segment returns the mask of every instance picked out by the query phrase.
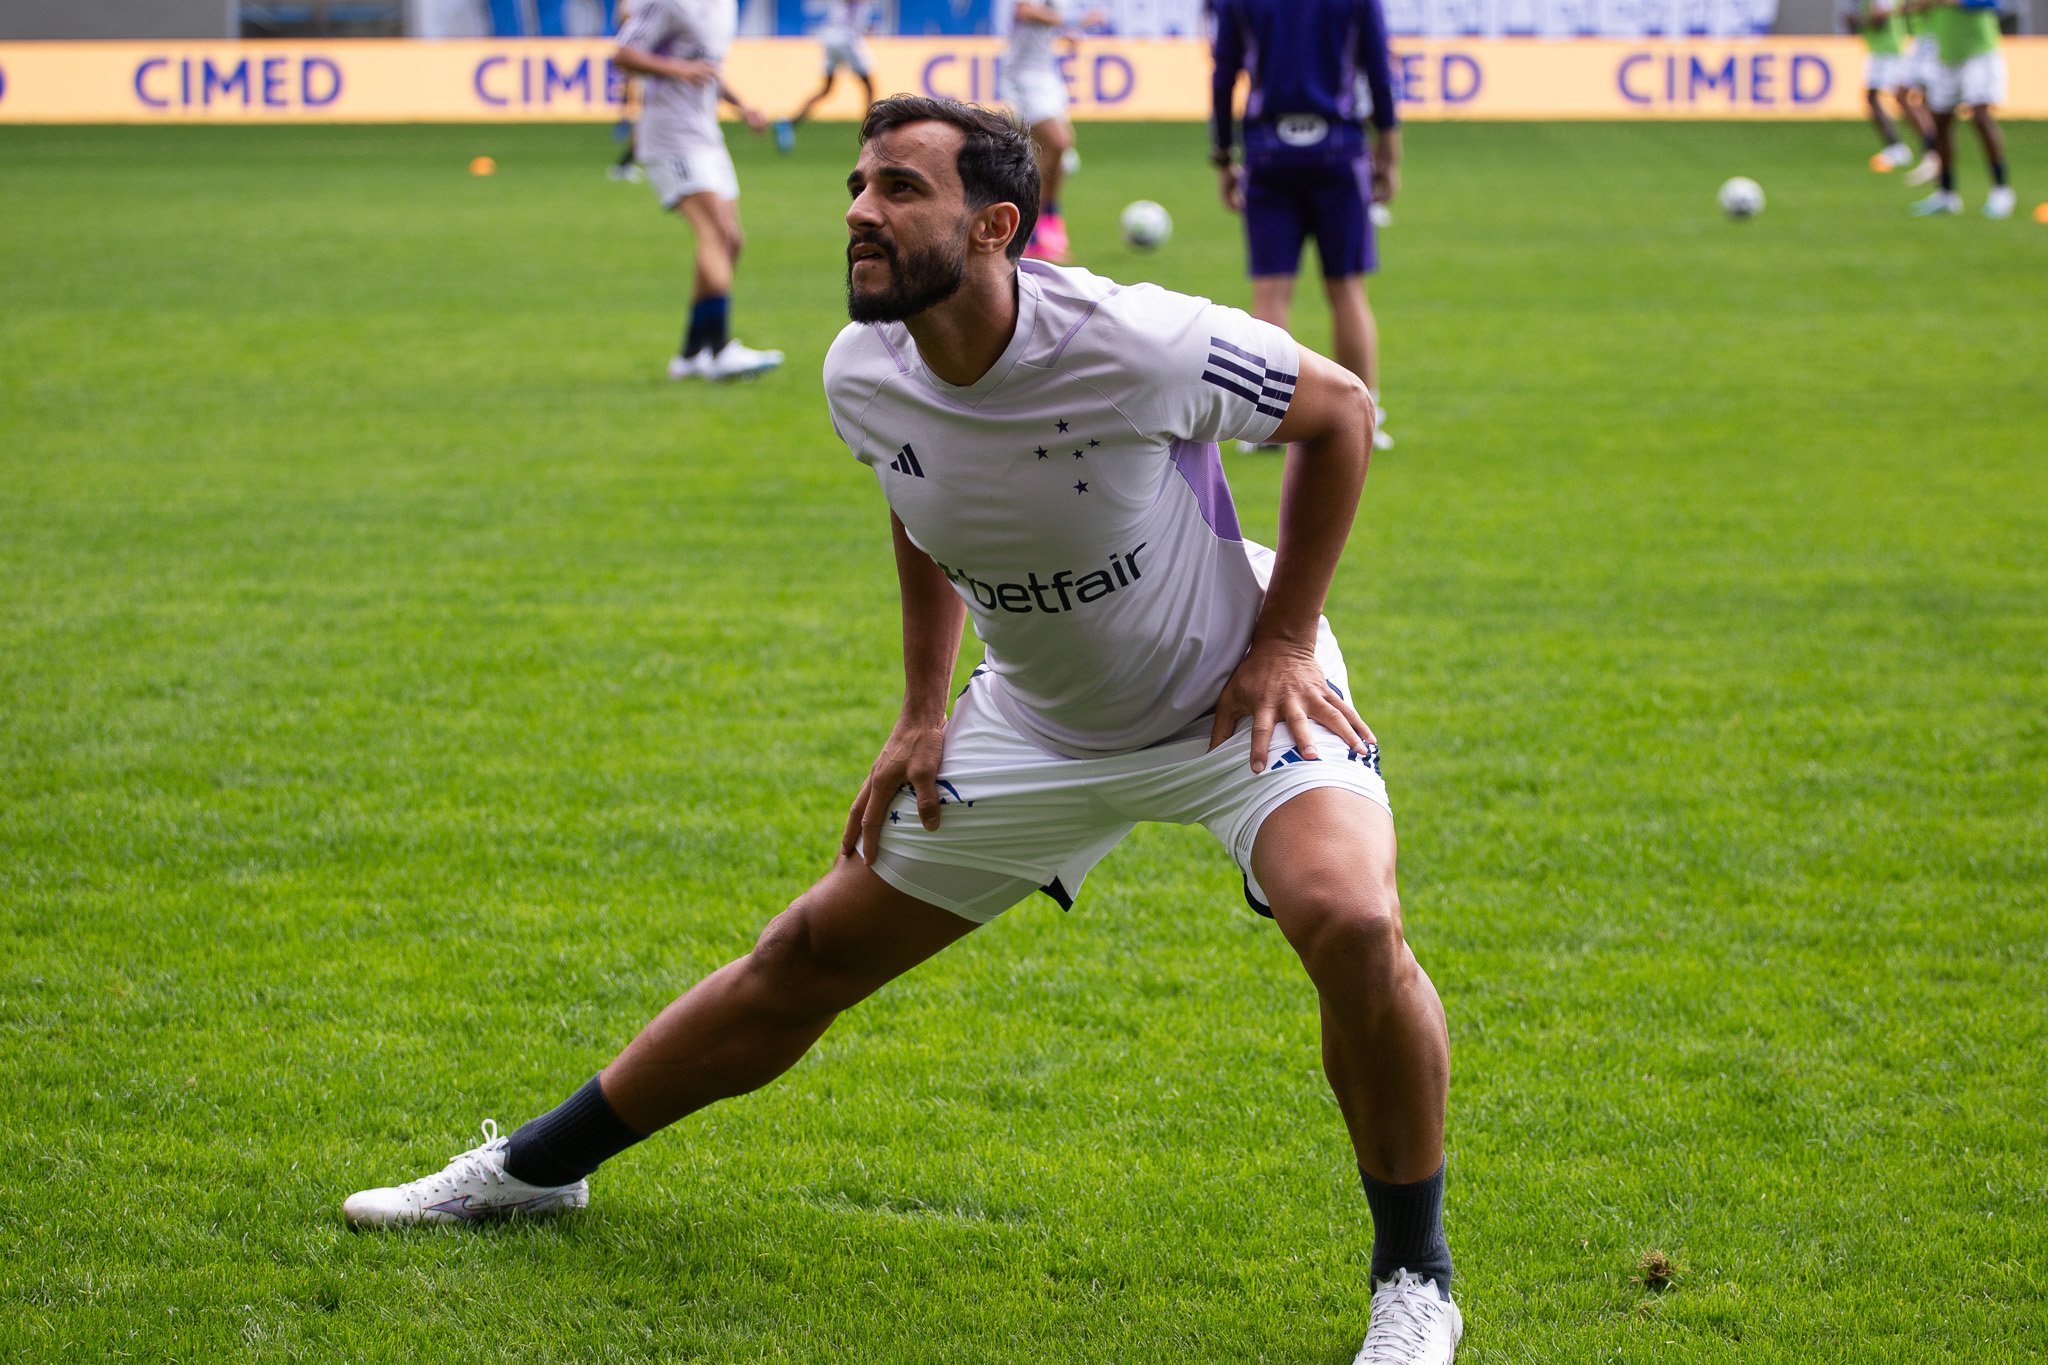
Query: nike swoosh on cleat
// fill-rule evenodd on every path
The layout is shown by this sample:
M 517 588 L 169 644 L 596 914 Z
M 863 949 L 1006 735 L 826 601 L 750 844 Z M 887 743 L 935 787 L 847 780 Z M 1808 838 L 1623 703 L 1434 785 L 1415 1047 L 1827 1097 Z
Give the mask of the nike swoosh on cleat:
M 425 1207 L 424 1212 L 437 1212 L 461 1219 L 468 1220 L 500 1215 L 511 1215 L 526 1211 L 543 1212 L 564 1201 L 564 1196 L 559 1192 L 551 1191 L 527 1200 L 511 1203 L 477 1206 L 471 1204 L 472 1196 L 467 1194 Z

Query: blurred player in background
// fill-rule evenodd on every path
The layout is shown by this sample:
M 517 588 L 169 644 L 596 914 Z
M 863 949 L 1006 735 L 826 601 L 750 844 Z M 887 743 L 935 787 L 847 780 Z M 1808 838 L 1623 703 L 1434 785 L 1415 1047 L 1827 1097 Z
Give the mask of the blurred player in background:
M 731 104 L 758 134 L 768 126 L 764 116 L 744 103 L 722 80 L 721 63 L 738 27 L 736 0 L 633 0 L 631 15 L 620 32 L 614 62 L 619 69 L 645 75 L 642 116 L 636 134 L 636 152 L 662 208 L 676 211 L 690 226 L 696 238 L 692 311 L 680 350 L 667 366 L 670 379 L 728 379 L 770 370 L 783 363 L 782 351 L 754 351 L 729 337 L 730 296 L 735 265 L 745 243 L 737 209 L 739 182 L 717 117 L 721 101 Z
M 1925 11 L 1908 4 L 1899 4 L 1899 8 L 1907 37 L 1900 71 L 1906 87 L 1902 99 L 1914 110 L 1915 123 L 1925 129 L 1929 146 L 1918 165 L 1905 176 L 1905 184 L 1916 186 L 1931 182 L 1940 174 L 1940 158 L 1933 148 L 1933 119 L 1928 109 L 1927 94 L 1940 65 L 1938 40 L 1931 30 L 1931 20 Z
M 1839 13 L 1846 28 L 1861 35 L 1866 43 L 1865 76 L 1866 97 L 1870 116 L 1884 146 L 1872 161 L 1872 168 L 1887 171 L 1908 166 L 1914 159 L 1882 99 L 1888 93 L 1894 97 L 1922 143 L 1923 157 L 1931 155 L 1935 132 L 1924 108 L 1914 99 L 1908 71 L 1906 19 L 1899 10 L 1877 0 L 1842 0 Z
M 1069 260 L 1069 241 L 1059 196 L 1066 173 L 1065 158 L 1074 147 L 1074 134 L 1068 115 L 1069 101 L 1066 80 L 1059 68 L 1057 47 L 1072 25 L 1073 0 L 1047 0 L 1046 4 L 1023 0 L 1015 5 L 1010 36 L 1003 60 L 1000 94 L 1030 131 L 1041 176 L 1041 211 L 1024 255 L 1061 264 Z M 1092 10 L 1077 22 L 1101 23 L 1104 16 Z
M 622 72 L 621 116 L 614 128 L 614 140 L 622 144 L 620 156 L 608 172 L 611 179 L 637 182 L 645 177 L 638 164 L 636 141 L 637 123 L 642 111 L 642 79 L 631 72 Z M 630 16 L 631 0 L 619 0 L 615 10 L 614 29 L 623 30 Z
M 1363 380 L 1378 402 L 1379 341 L 1363 280 L 1378 264 L 1371 205 L 1389 203 L 1397 191 L 1401 145 L 1392 89 L 1385 20 L 1378 0 L 1214 0 L 1213 154 L 1225 206 L 1244 215 L 1254 297 L 1253 316 L 1286 329 L 1304 241 L 1315 238 L 1332 316 L 1333 358 Z M 1243 125 L 1243 164 L 1235 161 L 1234 89 L 1241 69 L 1251 78 Z M 1374 447 L 1391 448 L 1382 410 Z
M 807 118 L 815 107 L 830 95 L 841 67 L 849 69 L 861 83 L 865 98 L 864 109 L 872 105 L 876 97 L 873 79 L 873 57 L 865 42 L 865 35 L 872 25 L 872 5 L 869 0 L 829 0 L 824 19 L 816 35 L 823 49 L 824 61 L 823 83 L 798 112 L 774 125 L 777 149 L 786 154 L 794 149 L 794 127 Z
M 1936 129 L 1936 152 L 1941 161 L 1939 190 L 1912 207 L 1917 215 L 1961 213 L 1962 201 L 1955 189 L 1953 127 L 1958 106 L 1968 104 L 1988 161 L 1993 183 L 1983 209 L 1984 216 L 1996 219 L 2011 216 L 2016 195 L 2009 183 L 2003 135 L 1993 109 L 2006 98 L 2007 68 L 2001 49 L 1997 0 L 1928 0 L 1918 6 L 1927 10 L 1940 50 L 1940 65 L 1931 78 L 1927 94 Z

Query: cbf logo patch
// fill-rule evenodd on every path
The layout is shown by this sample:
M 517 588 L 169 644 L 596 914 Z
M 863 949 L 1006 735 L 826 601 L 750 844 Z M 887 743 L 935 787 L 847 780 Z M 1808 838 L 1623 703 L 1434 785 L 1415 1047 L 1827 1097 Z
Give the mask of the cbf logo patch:
M 940 806 L 957 805 L 972 808 L 976 802 L 964 798 L 956 786 L 948 780 L 938 779 L 935 784 L 938 790 Z M 889 819 L 892 824 L 901 824 L 906 814 L 915 821 L 915 787 L 907 783 L 899 787 L 899 798 L 908 797 L 914 802 L 908 813 L 894 808 L 889 811 Z

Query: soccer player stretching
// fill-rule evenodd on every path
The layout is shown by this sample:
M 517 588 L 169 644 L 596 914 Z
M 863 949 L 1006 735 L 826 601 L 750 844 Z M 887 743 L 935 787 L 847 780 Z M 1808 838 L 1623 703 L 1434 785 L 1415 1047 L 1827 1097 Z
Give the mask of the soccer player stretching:
M 1371 205 L 1389 203 L 1398 189 L 1401 142 L 1391 83 L 1385 21 L 1378 0 L 1214 0 L 1212 154 L 1225 206 L 1244 215 L 1256 317 L 1286 329 L 1303 243 L 1314 236 L 1332 316 L 1334 359 L 1363 380 L 1378 402 L 1380 345 L 1363 278 L 1378 264 Z M 1243 122 L 1243 165 L 1234 164 L 1233 95 L 1240 71 L 1248 71 L 1251 85 Z M 1391 448 L 1383 415 L 1374 437 L 1376 448 Z M 1370 152 L 1365 128 L 1373 127 Z
M 842 66 L 851 70 L 862 86 L 867 107 L 874 103 L 873 59 L 864 38 L 871 20 L 871 0 L 830 0 L 825 15 L 816 35 L 823 49 L 824 68 L 822 85 L 792 117 L 775 123 L 775 136 L 778 149 L 786 154 L 794 149 L 794 127 L 808 117 L 816 106 L 830 95 Z
M 852 804 L 831 869 L 768 925 L 751 952 L 696 983 L 558 1108 L 408 1184 L 351 1195 L 346 1217 L 368 1227 L 583 1206 L 599 1163 L 708 1104 L 761 1087 L 789 1069 L 845 1010 L 1038 890 L 1069 905 L 1089 872 L 1140 820 L 1204 825 L 1239 865 L 1250 904 L 1275 919 L 1319 993 L 1324 1058 L 1374 1219 L 1369 1324 L 1360 1362 L 1448 1362 L 1461 1331 L 1441 1213 L 1448 1041 L 1439 997 L 1403 939 L 1395 882 L 1396 837 L 1374 737 L 1352 705 L 1344 660 L 1321 612 L 1365 476 L 1375 412 L 1362 382 L 1269 325 L 1209 301 L 1017 259 L 1037 209 L 1038 178 L 1027 134 L 1003 115 L 954 102 L 901 95 L 872 108 L 849 185 L 848 326 L 827 355 L 824 386 L 835 431 L 876 477 L 889 504 L 901 594 L 906 686 L 900 716 Z M 1217 443 L 1243 437 L 1289 441 L 1277 551 L 1243 541 Z M 948 684 L 968 617 L 987 646 L 984 662 L 947 716 Z
M 732 0 L 634 0 L 630 16 L 619 34 L 614 63 L 619 69 L 644 74 L 643 113 L 635 134 L 637 152 L 661 207 L 682 215 L 696 237 L 692 312 L 678 354 L 668 363 L 669 378 L 729 379 L 770 370 L 783 363 L 780 350 L 755 351 L 729 338 L 730 297 L 735 267 L 744 243 L 737 207 L 740 187 L 718 120 L 720 101 L 730 103 L 758 133 L 767 122 L 723 83 L 720 66 L 736 30 L 737 10 Z
M 1936 127 L 1936 151 L 1941 160 L 1940 183 L 1936 192 L 1911 207 L 1919 215 L 1960 214 L 1963 202 L 1955 189 L 1953 125 L 1958 104 L 1969 104 L 1994 182 L 1983 208 L 1984 217 L 2008 218 L 2015 207 L 2015 192 L 2009 184 L 2003 135 L 1993 109 L 2006 98 L 2007 70 L 2001 47 L 1996 0 L 1936 0 L 1916 6 L 1928 12 L 1932 31 L 1939 43 L 1940 65 L 1931 77 L 1927 95 Z

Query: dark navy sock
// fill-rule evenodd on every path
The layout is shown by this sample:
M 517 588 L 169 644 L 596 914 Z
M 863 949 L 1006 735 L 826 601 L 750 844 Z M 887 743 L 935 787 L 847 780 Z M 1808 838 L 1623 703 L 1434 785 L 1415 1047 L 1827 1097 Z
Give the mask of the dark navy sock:
M 1435 1174 L 1419 1182 L 1398 1185 L 1381 1182 L 1360 1169 L 1361 1179 L 1375 1227 L 1370 1273 L 1374 1283 L 1390 1278 L 1400 1269 L 1434 1281 L 1441 1296 L 1449 1298 L 1452 1279 L 1452 1259 L 1442 1220 L 1445 1168 L 1441 1166 Z
M 1995 160 L 1990 163 L 1994 184 L 2001 186 L 2007 185 L 2007 170 L 2006 163 L 2002 160 Z
M 570 1184 L 594 1172 L 602 1162 L 644 1139 L 620 1119 L 603 1094 L 598 1076 L 594 1076 L 552 1111 L 522 1125 L 510 1136 L 504 1162 L 508 1174 L 533 1186 L 550 1187 Z
M 688 329 L 685 335 L 682 352 L 687 358 L 708 346 L 714 354 L 723 349 L 728 338 L 729 296 L 702 298 L 693 304 Z
M 1944 159 L 1941 166 L 1939 183 L 1941 189 L 1944 193 L 1953 192 L 1954 188 L 1954 177 L 1951 165 L 1949 160 Z

